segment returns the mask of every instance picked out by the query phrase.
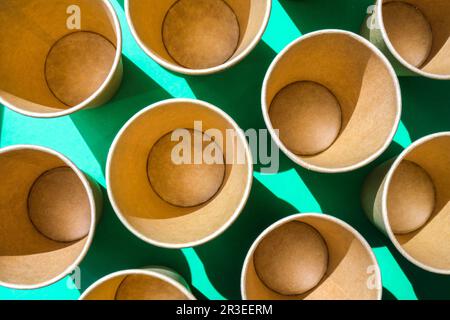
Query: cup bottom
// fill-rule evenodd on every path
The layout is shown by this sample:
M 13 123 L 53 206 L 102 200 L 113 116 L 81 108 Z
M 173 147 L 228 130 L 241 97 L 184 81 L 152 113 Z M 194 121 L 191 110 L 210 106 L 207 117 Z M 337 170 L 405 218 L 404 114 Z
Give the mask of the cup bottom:
M 223 184 L 225 177 L 225 170 L 224 157 L 221 149 L 215 142 L 211 141 L 207 144 L 204 142 L 205 134 L 199 131 L 189 130 L 177 131 L 184 134 L 182 141 L 172 141 L 172 132 L 162 137 L 153 147 L 149 154 L 147 172 L 150 184 L 155 192 L 165 201 L 172 205 L 179 207 L 193 207 L 201 205 L 212 199 L 219 191 Z M 210 155 L 206 148 L 210 150 L 214 149 L 215 159 L 206 159 L 205 156 Z M 200 144 L 196 142 L 198 140 Z
M 254 264 L 255 270 L 258 276 L 265 285 L 273 291 L 283 295 L 300 295 L 316 287 L 324 277 L 326 273 L 328 265 L 328 249 L 324 240 L 318 231 L 308 224 L 296 221 L 292 221 L 285 224 L 272 231 L 259 244 L 254 253 Z
M 331 91 L 320 84 L 309 81 L 300 81 L 291 84 L 282 89 L 274 98 L 269 110 L 269 115 L 274 128 L 279 130 L 280 138 L 287 148 L 297 155 L 306 156 L 310 156 L 318 154 L 329 148 L 337 138 L 341 130 L 342 122 L 342 114 L 340 105 L 337 99 Z
M 186 68 L 193 69 L 205 69 L 218 66 L 224 63 L 230 59 L 236 51 L 240 37 L 240 28 L 238 20 L 235 13 L 227 3 L 222 0 L 179 0 L 171 7 L 166 16 L 162 26 L 163 42 L 170 56 L 180 65 Z
M 89 200 L 83 185 L 73 170 L 68 167 L 59 167 L 46 172 L 39 177 L 34 183 L 30 190 L 28 198 L 28 211 L 29 217 L 35 228 L 43 235 L 52 240 L 59 242 L 73 242 L 84 238 L 89 234 L 91 221 Z
M 47 55 L 45 67 L 45 75 L 48 87 L 55 97 L 61 102 L 68 107 L 73 107 L 81 103 L 86 100 L 96 92 L 106 80 L 114 63 L 116 52 L 116 47 L 107 39 L 101 35 L 96 33 L 83 31 L 78 31 L 67 35 L 63 37 L 54 44 Z

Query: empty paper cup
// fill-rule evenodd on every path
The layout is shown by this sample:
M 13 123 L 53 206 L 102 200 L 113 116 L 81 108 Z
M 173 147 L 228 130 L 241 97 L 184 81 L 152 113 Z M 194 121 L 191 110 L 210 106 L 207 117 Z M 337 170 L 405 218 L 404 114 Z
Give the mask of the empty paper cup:
M 399 124 L 401 112 L 401 96 L 398 80 L 389 62 L 376 47 L 363 38 L 350 32 L 337 30 L 324 30 L 305 35 L 294 41 L 276 57 L 265 77 L 262 93 L 262 110 L 266 124 L 274 140 L 288 157 L 301 166 L 314 171 L 331 173 L 351 171 L 366 165 L 378 157 L 390 145 Z
M 121 32 L 118 19 L 112 6 L 108 0 L 63 0 L 53 1 L 31 0 L 10 0 L 0 3 L 0 49 L 2 53 L 0 59 L 0 102 L 15 111 L 28 116 L 43 118 L 57 117 L 71 114 L 82 109 L 100 106 L 109 100 L 119 87 L 122 76 L 121 49 Z
M 449 41 L 450 27 L 450 2 L 445 0 L 428 1 L 424 0 L 378 0 L 373 13 L 367 19 L 362 28 L 362 34 L 383 51 L 390 60 L 399 75 L 419 75 L 435 79 L 450 79 L 450 45 Z
M 268 0 L 150 0 L 146 1 L 134 0 L 125 0 L 125 9 L 132 33 L 139 44 L 146 53 L 158 63 L 173 71 L 185 74 L 196 75 L 215 73 L 227 69 L 240 61 L 251 52 L 260 40 L 269 21 L 272 1 Z
M 450 274 L 450 132 L 443 132 L 424 137 L 411 145 L 397 158 L 387 162 L 374 170 L 367 180 L 363 188 L 362 201 L 364 209 L 370 220 L 383 232 L 387 235 L 394 245 L 406 259 L 421 268 L 431 272 L 443 274 Z
M 127 270 L 113 273 L 100 279 L 87 289 L 80 298 L 80 300 L 196 300 L 190 291 L 189 287 L 185 280 L 179 275 L 174 272 L 164 268 L 149 268 L 151 269 L 133 270 Z
M 241 290 L 243 299 L 254 300 L 381 300 L 382 290 L 381 279 L 379 267 L 371 248 L 362 236 L 348 224 L 331 216 L 320 214 L 297 214 L 283 219 L 268 227 L 255 241 L 249 251 L 244 263 L 241 280 Z
M 114 142 L 109 153 L 107 167 L 107 182 L 110 199 L 117 214 L 126 227 L 141 239 L 157 246 L 172 248 L 192 247 L 206 242 L 216 237 L 229 227 L 241 212 L 248 198 L 252 181 L 252 160 L 248 144 L 242 131 L 230 117 L 218 108 L 204 102 L 187 99 L 172 99 L 155 104 L 139 112 L 121 129 Z
M 79 264 L 86 254 L 92 241 L 96 223 L 102 208 L 102 198 L 100 189 L 96 183 L 85 175 L 69 160 L 55 151 L 38 146 L 15 146 L 0 149 L 0 174 L 2 181 L 0 185 L 0 263 L 0 285 L 18 289 L 32 289 L 47 286 L 65 277 Z

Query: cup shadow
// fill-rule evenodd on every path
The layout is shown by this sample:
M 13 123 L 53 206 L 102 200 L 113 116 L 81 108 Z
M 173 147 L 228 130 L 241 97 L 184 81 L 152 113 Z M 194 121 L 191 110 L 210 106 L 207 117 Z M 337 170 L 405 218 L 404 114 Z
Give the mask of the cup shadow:
M 5 107 L 1 105 L 0 106 L 0 143 L 1 141 L 2 129 L 3 121 L 4 113 L 4 109 Z
M 163 266 L 174 270 L 185 278 L 189 283 L 191 282 L 189 266 L 184 256 L 180 250 L 170 250 L 156 247 L 148 244 L 142 241 L 132 234 L 119 220 L 105 195 L 104 200 L 104 208 L 103 215 L 97 228 L 94 240 L 88 254 L 80 265 L 82 292 L 95 281 L 108 274 L 120 270 L 142 268 L 154 266 Z M 106 190 L 102 191 L 106 195 Z
M 199 77 L 189 76 L 185 77 L 196 97 L 201 100 L 204 100 L 217 106 L 230 115 L 238 124 L 244 130 L 249 128 L 256 129 L 260 129 L 265 128 L 261 110 L 261 93 L 264 77 L 269 66 L 277 54 L 264 42 L 260 42 L 250 55 L 237 65 L 221 73 L 212 75 Z
M 77 113 L 70 116 L 73 122 L 93 153 L 103 170 L 105 170 L 106 162 L 109 149 L 117 133 L 128 120 L 136 113 L 140 110 L 158 101 L 170 98 L 169 94 L 127 58 L 123 56 L 124 73 L 121 87 L 114 98 L 108 103 L 102 107 Z
M 414 77 L 405 77 L 400 79 L 401 88 L 403 93 L 403 114 L 402 119 L 408 129 L 412 140 L 416 140 L 424 136 L 441 131 L 450 131 L 450 83 L 446 81 L 438 81 L 424 78 Z
M 240 278 L 242 269 L 246 255 L 252 244 L 263 230 L 279 219 L 299 212 L 293 206 L 282 200 L 274 197 L 272 193 L 254 178 L 253 186 L 248 203 L 236 222 L 220 237 L 195 249 L 203 261 L 209 277 L 211 281 L 219 292 L 228 299 L 238 300 L 241 299 L 240 286 Z
M 342 0 L 338 1 L 318 0 L 313 1 L 291 0 L 278 0 L 282 6 L 286 11 L 292 20 L 303 34 L 323 29 L 343 29 L 359 33 L 362 24 L 370 6 L 374 4 L 374 0 Z

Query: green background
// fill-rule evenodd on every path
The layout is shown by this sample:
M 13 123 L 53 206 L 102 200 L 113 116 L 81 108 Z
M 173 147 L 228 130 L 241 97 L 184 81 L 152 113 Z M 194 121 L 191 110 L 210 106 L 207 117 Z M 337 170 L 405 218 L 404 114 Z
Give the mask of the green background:
M 359 199 L 361 187 L 365 177 L 377 164 L 398 154 L 413 141 L 428 134 L 450 129 L 450 83 L 418 78 L 402 78 L 400 82 L 403 96 L 403 113 L 401 125 L 392 145 L 378 160 L 366 167 L 350 173 L 330 175 L 309 172 L 298 166 L 281 154 L 281 173 L 274 175 L 260 175 L 259 166 L 255 166 L 253 189 L 247 205 L 236 223 L 220 237 L 199 247 L 180 250 L 161 249 L 145 243 L 133 236 L 119 221 L 106 197 L 104 214 L 96 233 L 92 247 L 81 265 L 81 290 L 74 289 L 68 277 L 51 286 L 37 290 L 23 291 L 0 288 L 0 299 L 77 299 L 82 291 L 99 278 L 114 271 L 151 265 L 162 265 L 174 269 L 186 278 L 198 298 L 219 299 L 240 299 L 240 273 L 245 256 L 251 244 L 261 231 L 278 219 L 299 212 L 324 212 L 345 220 L 358 230 L 370 243 L 380 263 L 383 280 L 383 299 L 450 299 L 450 277 L 432 274 L 415 267 L 399 254 L 386 238 L 371 225 L 363 214 Z M 271 19 L 263 39 L 251 54 L 240 64 L 221 74 L 202 77 L 190 77 L 174 74 L 162 68 L 143 53 L 132 37 L 124 15 L 123 0 L 112 0 L 122 25 L 124 41 L 124 77 L 122 86 L 115 97 L 105 106 L 58 119 L 44 120 L 27 118 L 0 106 L 0 147 L 16 144 L 35 144 L 49 147 L 61 152 L 71 159 L 83 170 L 93 176 L 104 188 L 105 184 L 104 171 L 108 150 L 116 134 L 129 118 L 142 108 L 166 98 L 185 97 L 201 99 L 216 105 L 232 116 L 244 130 L 250 128 L 261 129 L 265 128 L 260 108 L 260 94 L 264 75 L 274 57 L 290 42 L 303 34 L 320 29 L 335 28 L 357 32 L 373 0 L 274 0 Z

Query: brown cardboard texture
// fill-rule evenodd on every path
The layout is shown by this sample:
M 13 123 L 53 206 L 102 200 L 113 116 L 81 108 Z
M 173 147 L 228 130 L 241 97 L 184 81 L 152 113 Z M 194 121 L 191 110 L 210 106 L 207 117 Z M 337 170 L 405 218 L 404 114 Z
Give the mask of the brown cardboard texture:
M 18 112 L 29 116 L 47 118 L 67 115 L 82 109 L 100 106 L 109 100 L 119 87 L 122 75 L 121 52 L 121 32 L 118 19 L 109 1 L 105 0 L 59 0 L 55 1 L 33 0 L 11 0 L 0 3 L 0 28 L 2 32 L 0 39 L 0 49 L 3 53 L 0 58 L 0 102 Z
M 362 33 L 385 53 L 392 62 L 399 75 L 419 75 L 436 79 L 450 79 L 450 44 L 449 40 L 450 30 L 450 2 L 446 0 L 377 0 L 376 9 L 363 26 Z
M 328 250 L 326 244 L 320 234 L 308 224 L 293 221 L 284 224 L 272 231 L 261 240 L 254 253 L 253 259 L 255 271 L 260 279 L 266 286 L 274 291 L 284 295 L 297 295 L 302 294 L 314 288 L 322 279 L 326 272 L 328 264 Z
M 160 102 L 141 111 L 128 122 L 117 136 L 109 153 L 107 169 L 107 177 L 108 191 L 115 210 L 121 220 L 132 232 L 145 241 L 160 246 L 173 248 L 187 247 L 205 242 L 215 237 L 226 229 L 237 217 L 245 204 L 251 187 L 252 175 L 252 162 L 249 147 L 242 131 L 233 120 L 219 109 L 204 102 L 186 99 L 175 99 Z M 155 148 L 159 149 L 159 140 L 168 134 L 185 129 L 190 139 L 192 130 L 200 131 L 194 126 L 196 121 L 201 122 L 203 137 L 208 136 L 211 129 L 216 130 L 215 140 L 209 143 L 219 147 L 225 160 L 224 173 L 222 164 L 207 165 L 208 160 L 200 154 L 200 165 L 188 165 L 163 162 L 173 161 L 167 150 L 164 157 L 157 156 L 155 169 L 150 171 L 151 180 L 147 171 L 152 162 L 148 160 Z M 207 201 L 196 206 L 184 207 L 180 205 L 201 203 Z M 176 144 L 186 142 L 185 137 Z M 198 176 L 201 171 L 203 176 Z
M 274 139 L 285 153 L 295 162 L 308 169 L 323 172 L 344 172 L 354 170 L 371 162 L 385 150 L 391 142 L 399 123 L 401 111 L 401 96 L 398 81 L 391 66 L 385 57 L 376 48 L 363 38 L 350 32 L 335 30 L 323 30 L 303 36 L 293 42 L 274 60 L 265 78 L 262 95 L 262 109 L 265 121 Z M 318 85 L 299 88 L 285 99 L 280 99 L 280 95 L 286 96 L 286 89 L 293 89 L 299 83 L 313 83 Z M 279 129 L 279 138 L 275 129 Z
M 81 296 L 80 300 L 191 300 L 195 299 L 186 287 L 176 279 L 155 270 L 128 270 L 112 274 L 101 279 L 88 288 L 85 293 Z
M 277 94 L 273 100 L 269 110 L 270 118 L 274 127 L 280 130 L 280 139 L 286 146 L 290 150 L 296 154 L 305 156 L 319 154 L 331 146 L 338 136 L 341 129 L 341 123 L 342 115 L 339 103 L 334 95 L 326 88 L 319 84 L 306 81 L 302 81 L 291 84 L 284 88 Z
M 253 244 L 244 263 L 241 282 L 242 298 L 252 300 L 324 300 L 381 299 L 382 288 L 379 267 L 370 247 L 358 232 L 344 222 L 333 217 L 321 214 L 299 214 L 282 219 L 265 230 Z M 290 272 L 282 283 L 292 288 L 297 281 L 296 277 L 301 277 L 305 280 L 320 280 L 317 285 L 311 287 L 309 291 L 296 295 L 283 295 L 269 288 L 261 279 L 258 271 L 261 267 L 261 262 L 257 260 L 257 248 L 266 241 L 266 237 L 273 237 L 273 232 L 277 232 L 278 244 L 294 240 L 296 242 L 284 246 L 293 248 L 298 245 L 304 249 L 296 248 L 291 256 L 280 253 L 273 253 L 273 261 L 266 260 L 266 268 L 271 265 L 276 267 L 274 275 L 281 275 L 278 271 Z M 293 236 L 287 225 L 293 226 L 293 222 L 303 225 L 308 225 L 313 232 L 304 233 L 306 229 L 301 230 L 297 229 L 296 232 L 300 231 L 304 234 Z M 312 268 L 305 268 L 305 258 L 301 259 L 296 253 L 306 254 L 311 258 L 315 256 L 316 262 L 307 266 Z M 294 275 L 294 264 L 300 265 L 305 273 Z M 325 272 L 323 272 L 323 263 L 326 258 Z M 303 236 L 308 236 L 308 240 L 304 239 L 298 243 Z M 318 233 L 320 238 L 314 237 L 314 232 Z M 317 239 L 323 239 L 325 247 Z
M 5 286 L 20 289 L 31 289 L 51 284 L 69 274 L 85 255 L 91 243 L 96 222 L 101 210 L 101 195 L 99 187 L 87 178 L 68 160 L 52 150 L 31 146 L 18 146 L 0 149 L 0 173 L 2 180 L 0 187 L 0 196 L 2 200 L 0 206 L 0 283 Z
M 387 235 L 403 256 L 416 265 L 428 271 L 443 274 L 450 274 L 450 140 L 450 133 L 444 132 L 424 137 L 406 149 L 399 157 L 377 168 L 368 178 L 363 189 L 362 199 L 364 209 L 370 220 L 382 231 Z M 398 214 L 403 227 L 413 225 L 407 233 L 395 233 L 398 221 L 392 218 L 394 214 Z M 412 163 L 417 167 L 412 170 L 404 167 L 406 163 Z M 399 182 L 403 187 L 400 193 Z
M 133 35 L 146 53 L 163 66 L 177 72 L 196 75 L 214 73 L 228 68 L 243 59 L 258 43 L 267 25 L 271 8 L 272 0 L 150 0 L 146 1 L 134 0 L 125 0 L 125 7 Z
M 235 14 L 231 8 L 222 0 L 179 0 L 169 9 L 163 23 L 163 42 L 170 56 L 180 65 L 192 69 L 205 69 L 217 66 L 222 64 L 229 60 L 237 48 L 240 35 L 239 23 Z
M 150 183 L 155 192 L 164 200 L 173 205 L 183 207 L 194 207 L 205 203 L 213 198 L 217 193 L 223 184 L 225 173 L 225 162 L 208 164 L 204 162 L 197 164 L 194 163 L 194 153 L 199 152 L 203 153 L 207 150 L 208 146 L 211 141 L 211 137 L 204 137 L 205 133 L 192 130 L 188 130 L 191 140 L 191 164 L 176 164 L 171 160 L 172 152 L 179 142 L 177 141 L 172 141 L 172 135 L 177 132 L 171 132 L 160 139 L 152 148 L 149 155 L 148 164 L 148 175 Z M 195 142 L 195 135 L 199 135 L 203 142 L 197 146 Z M 220 147 L 216 144 L 216 150 L 220 153 L 219 157 L 224 160 Z M 209 142 L 205 141 L 206 138 Z

